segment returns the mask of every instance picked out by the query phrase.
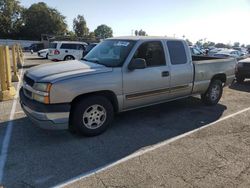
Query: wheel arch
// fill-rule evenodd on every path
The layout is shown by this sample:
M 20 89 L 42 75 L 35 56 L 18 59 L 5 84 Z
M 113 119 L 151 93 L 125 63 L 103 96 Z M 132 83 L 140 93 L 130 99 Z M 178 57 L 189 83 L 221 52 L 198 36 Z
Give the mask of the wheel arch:
M 67 59 L 65 58 L 69 56 L 74 58 L 75 59 L 77 58 L 75 56 L 70 54 L 70 56 L 69 54 L 65 55 L 64 60 L 64 61 Z
M 224 73 L 221 73 L 214 75 L 211 80 L 211 82 L 214 80 L 219 80 L 223 83 L 226 83 L 226 74 Z
M 118 100 L 115 93 L 113 91 L 107 90 L 104 90 L 100 91 L 94 92 L 82 94 L 77 96 L 72 100 L 71 105 L 71 109 L 73 109 L 75 104 L 78 104 L 76 103 L 84 98 L 92 96 L 103 96 L 107 98 L 111 103 L 113 107 L 115 112 L 118 112 L 119 108 Z

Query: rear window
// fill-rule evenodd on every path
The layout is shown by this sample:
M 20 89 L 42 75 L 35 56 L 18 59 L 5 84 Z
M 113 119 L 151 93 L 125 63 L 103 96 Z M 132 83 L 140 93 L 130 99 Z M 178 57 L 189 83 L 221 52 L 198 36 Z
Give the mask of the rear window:
M 49 48 L 54 49 L 58 48 L 57 47 L 57 43 L 50 43 L 49 46 Z
M 63 43 L 60 48 L 61 49 L 72 49 L 76 50 L 78 46 L 78 44 L 77 44 Z
M 170 57 L 171 63 L 171 64 L 175 65 L 186 64 L 187 62 L 187 58 L 186 53 L 183 42 L 179 41 L 168 41 L 167 44 Z

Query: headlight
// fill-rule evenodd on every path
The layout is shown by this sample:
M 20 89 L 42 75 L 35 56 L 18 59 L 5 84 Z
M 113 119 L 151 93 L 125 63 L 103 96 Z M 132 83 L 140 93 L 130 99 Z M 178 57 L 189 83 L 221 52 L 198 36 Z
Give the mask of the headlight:
M 33 99 L 39 102 L 44 103 L 49 103 L 45 101 L 48 99 L 45 99 L 49 97 L 39 95 L 37 94 L 33 94 Z
M 33 87 L 33 89 L 44 92 L 48 92 L 51 86 L 51 84 L 47 83 L 35 83 Z
M 37 101 L 43 103 L 48 104 L 50 103 L 50 99 L 49 97 L 50 91 L 52 84 L 48 83 L 35 83 L 33 87 L 34 92 L 33 90 L 32 94 L 33 92 L 33 96 L 32 98 Z

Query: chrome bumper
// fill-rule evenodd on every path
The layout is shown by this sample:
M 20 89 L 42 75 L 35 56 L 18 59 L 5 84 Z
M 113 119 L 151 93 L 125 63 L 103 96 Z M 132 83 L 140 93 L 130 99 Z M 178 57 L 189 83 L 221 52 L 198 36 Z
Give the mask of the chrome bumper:
M 25 113 L 31 120 L 34 124 L 44 129 L 55 130 L 61 130 L 68 129 L 69 116 L 69 112 L 61 112 L 45 113 L 37 112 L 24 105 L 25 104 L 21 103 L 22 108 Z

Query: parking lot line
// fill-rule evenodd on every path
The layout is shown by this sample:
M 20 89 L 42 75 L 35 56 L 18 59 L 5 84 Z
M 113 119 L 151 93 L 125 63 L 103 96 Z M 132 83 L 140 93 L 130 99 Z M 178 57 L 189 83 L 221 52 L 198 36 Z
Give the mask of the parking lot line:
M 71 184 L 84 179 L 90 176 L 101 172 L 111 168 L 119 164 L 129 160 L 133 158 L 137 157 L 154 150 L 171 143 L 176 141 L 182 138 L 192 134 L 208 127 L 216 124 L 243 113 L 249 111 L 250 109 L 250 107 L 244 109 L 229 115 L 219 119 L 219 120 L 213 122 L 204 126 L 191 131 L 175 137 L 165 141 L 159 143 L 145 149 L 143 149 L 128 156 L 115 162 L 96 169 L 91 170 L 90 172 L 84 173 L 78 176 L 60 184 L 55 186 L 60 188 Z
M 4 169 L 8 153 L 9 144 L 12 131 L 13 127 L 13 121 L 16 109 L 18 97 L 19 96 L 19 92 L 18 92 L 21 86 L 22 80 L 23 79 L 20 79 L 17 86 L 17 92 L 14 98 L 14 99 L 11 110 L 9 118 L 9 122 L 8 122 L 6 130 L 3 141 L 1 150 L 0 159 L 0 185 L 2 182 L 4 173 Z M 20 78 L 22 78 L 23 74 L 23 69 L 24 68 L 20 69 Z M 23 64 L 22 67 L 24 64 L 23 62 Z

